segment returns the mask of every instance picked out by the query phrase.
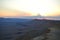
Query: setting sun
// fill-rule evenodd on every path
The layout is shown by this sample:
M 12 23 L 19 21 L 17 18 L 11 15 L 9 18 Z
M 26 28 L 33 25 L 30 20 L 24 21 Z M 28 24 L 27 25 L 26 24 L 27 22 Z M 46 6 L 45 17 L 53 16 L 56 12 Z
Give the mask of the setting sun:
M 2 5 L 3 3 L 2 8 L 12 9 L 25 12 L 33 14 L 31 15 L 33 16 L 37 16 L 38 12 L 41 16 L 49 16 L 53 14 L 51 13 L 54 13 L 58 11 L 58 13 L 60 9 L 59 8 L 58 0 L 53 1 L 55 0 L 8 0 L 10 1 L 4 0 L 6 1 L 2 1 Z M 57 2 L 56 3 L 56 1 L 57 1 Z M 60 13 L 59 12 L 59 14 L 60 14 Z M 15 14 L 14 13 L 14 15 L 15 15 Z

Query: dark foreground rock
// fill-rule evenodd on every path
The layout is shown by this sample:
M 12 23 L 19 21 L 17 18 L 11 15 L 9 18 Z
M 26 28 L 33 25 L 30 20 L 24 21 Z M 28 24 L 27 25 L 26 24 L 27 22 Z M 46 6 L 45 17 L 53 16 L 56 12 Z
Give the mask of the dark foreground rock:
M 22 19 L 0 19 L 0 33 L 1 31 L 0 35 L 0 39 L 3 40 L 30 40 L 34 38 L 42 35 L 45 34 L 48 29 L 49 28 L 51 28 L 56 25 L 52 22 L 55 22 L 51 20 L 34 20 L 30 19 L 32 20 L 28 20 L 24 19 L 26 20 Z M 23 20 L 24 20 L 24 21 L 23 22 Z M 51 23 L 52 23 L 52 24 L 51 25 Z M 57 34 L 57 33 L 56 32 L 56 34 Z M 57 38 L 58 38 L 58 37 L 57 36 Z

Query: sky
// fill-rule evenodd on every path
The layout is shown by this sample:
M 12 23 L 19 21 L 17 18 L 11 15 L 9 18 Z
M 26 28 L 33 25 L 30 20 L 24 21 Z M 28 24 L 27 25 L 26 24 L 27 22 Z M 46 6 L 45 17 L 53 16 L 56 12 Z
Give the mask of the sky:
M 25 16 L 37 16 L 39 13 L 41 16 L 60 16 L 60 0 L 0 0 L 1 1 L 1 9 L 3 9 L 2 11 L 0 10 L 1 12 L 0 12 L 0 16 L 21 16 L 21 14 L 24 14 L 23 16 L 25 15 Z M 21 13 L 21 10 L 23 13 Z M 15 11 L 17 11 L 16 13 Z M 7 10 L 7 9 L 9 9 Z M 15 10 L 13 11 L 13 10 Z M 24 14 L 24 13 L 26 13 Z M 8 11 L 9 10 L 9 11 Z M 4 11 L 5 11 L 5 12 Z M 26 15 L 25 15 L 26 14 Z

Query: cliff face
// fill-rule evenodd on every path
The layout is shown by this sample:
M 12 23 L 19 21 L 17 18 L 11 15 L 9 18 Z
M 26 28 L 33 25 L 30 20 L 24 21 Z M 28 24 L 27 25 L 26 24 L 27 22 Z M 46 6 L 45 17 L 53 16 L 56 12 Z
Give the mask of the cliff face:
M 0 24 L 0 33 L 1 31 L 0 35 L 2 36 L 0 36 L 2 40 L 16 40 L 14 39 L 23 40 L 25 37 L 26 39 L 29 38 L 29 37 L 33 38 L 41 35 L 47 31 L 50 26 L 51 28 L 56 26 L 56 28 L 59 27 L 60 26 L 59 23 L 60 25 L 60 21 L 54 20 L 56 21 L 52 20 L 47 20 L 33 19 L 29 19 L 29 22 L 27 19 L 23 19 L 9 18 L 1 18 L 0 21 L 1 19 Z M 23 21 L 23 22 L 22 23 L 22 21 Z M 29 40 L 30 39 L 28 39 L 28 40 Z M 58 25 L 59 25 L 59 26 L 58 26 Z

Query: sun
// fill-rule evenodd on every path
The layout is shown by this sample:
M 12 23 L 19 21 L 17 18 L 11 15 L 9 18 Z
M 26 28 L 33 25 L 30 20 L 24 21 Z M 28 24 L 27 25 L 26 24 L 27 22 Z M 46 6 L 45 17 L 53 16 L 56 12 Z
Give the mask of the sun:
M 7 1 L 8 0 L 4 1 L 3 2 L 4 5 L 1 5 L 5 8 L 17 10 L 21 11 L 19 10 L 27 12 L 32 13 L 33 16 L 36 16 L 39 12 L 41 16 L 50 16 L 45 13 L 49 13 L 48 14 L 56 11 L 60 9 L 59 8 L 58 5 L 51 0 L 13 0 Z

